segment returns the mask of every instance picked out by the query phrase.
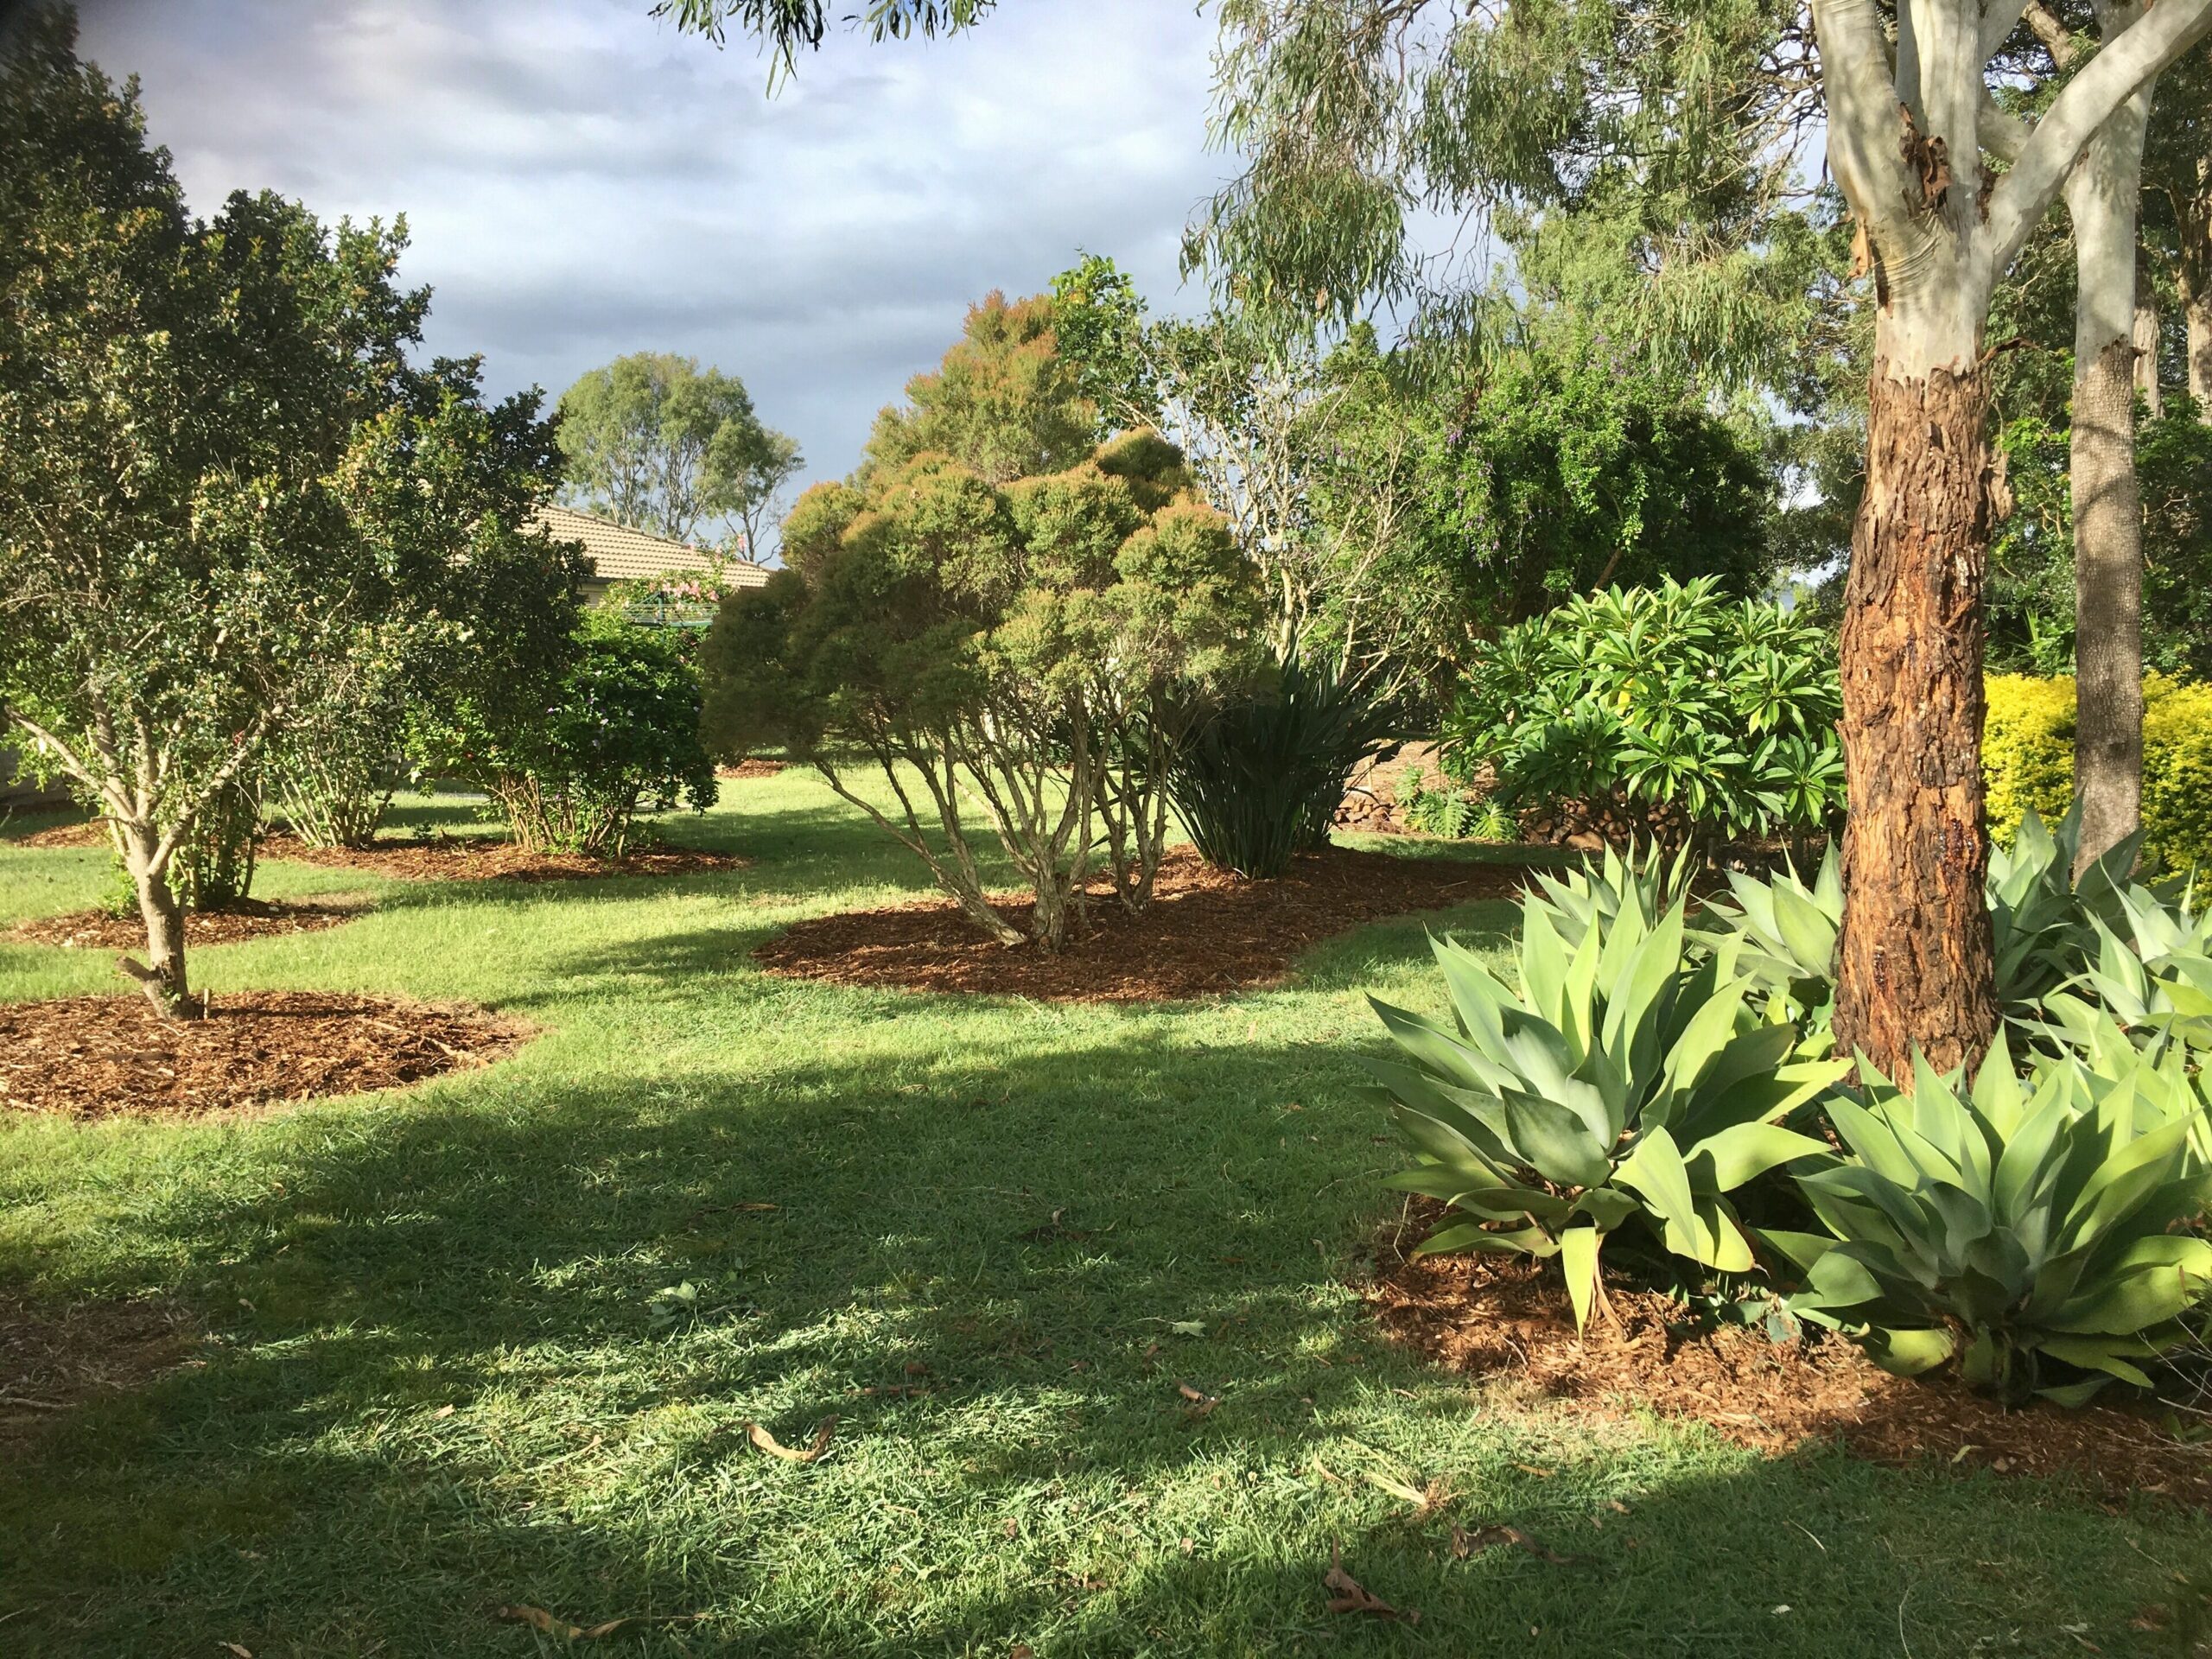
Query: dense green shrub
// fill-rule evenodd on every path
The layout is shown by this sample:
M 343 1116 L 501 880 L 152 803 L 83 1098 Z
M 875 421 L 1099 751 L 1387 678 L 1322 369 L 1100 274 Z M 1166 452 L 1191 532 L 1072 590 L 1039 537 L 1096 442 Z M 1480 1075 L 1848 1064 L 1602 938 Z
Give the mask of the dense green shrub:
M 1839 1092 L 1825 1104 L 1850 1159 L 1797 1173 L 1798 1184 L 1830 1236 L 1769 1235 L 1808 1272 L 1794 1312 L 1850 1331 L 1886 1367 L 1910 1374 L 1958 1358 L 1969 1382 L 2014 1398 L 2033 1392 L 2076 1404 L 2113 1378 L 2148 1385 L 2142 1365 L 2188 1338 L 2183 1319 L 2212 1284 L 2212 1241 L 2175 1227 L 2197 1219 L 2212 1199 L 2212 1172 L 2193 1142 L 2205 1120 L 2206 1104 L 2177 1050 L 2158 1060 L 2124 1048 L 2101 1077 L 2072 1056 L 2041 1058 L 2024 1082 L 2000 1033 L 1967 1092 L 1961 1077 L 1917 1068 L 1910 1096 L 1868 1068 L 1856 1098 Z
M 1295 854 L 1324 845 L 1353 768 L 1388 741 L 1394 722 L 1391 707 L 1370 686 L 1345 681 L 1332 667 L 1293 658 L 1262 693 L 1226 700 L 1199 717 L 1168 760 L 1167 788 L 1178 813 L 1200 855 L 1214 865 L 1256 880 L 1280 875 Z
M 493 718 L 476 703 L 463 703 L 430 744 L 455 770 L 483 785 L 505 818 L 517 843 L 529 849 L 621 856 L 640 810 L 705 809 L 718 798 L 713 764 L 699 740 L 700 700 L 697 677 L 666 632 L 598 612 L 588 613 L 550 706 L 534 719 L 504 711 Z
M 2075 696 L 2073 679 L 1992 675 L 1986 683 L 1988 708 L 1982 754 L 1990 834 L 1998 846 L 2008 845 L 2029 807 L 2051 823 L 2063 816 L 2072 795 Z M 2142 851 L 2164 868 L 2180 870 L 2212 861 L 2212 685 L 2189 683 L 2153 673 L 2144 680 Z
M 1827 1148 L 1778 1122 L 1843 1073 L 1836 1062 L 1790 1062 L 1798 1029 L 1758 1017 L 1748 978 L 1684 963 L 1684 902 L 1653 913 L 1657 883 L 1629 882 L 1610 918 L 1588 926 L 1571 950 L 1538 902 L 1524 906 L 1518 991 L 1508 990 L 1465 948 L 1440 941 L 1433 947 L 1453 1013 L 1447 1026 L 1370 999 L 1404 1058 L 1369 1063 L 1396 1123 L 1419 1149 L 1421 1163 L 1390 1184 L 1445 1202 L 1458 1217 L 1422 1243 L 1421 1251 L 1472 1249 L 1560 1256 L 1579 1322 L 1599 1296 L 1599 1251 L 1612 1230 L 1639 1219 L 1669 1252 L 1722 1272 L 1749 1272 L 1756 1263 L 1728 1194 L 1772 1167 Z
M 1679 817 L 1698 835 L 1817 830 L 1841 807 L 1843 770 L 1834 728 L 1840 710 L 1832 648 L 1823 631 L 1769 602 L 1724 599 L 1710 578 L 1574 599 L 1546 615 L 1504 632 L 1466 677 L 1446 725 L 1446 770 L 1464 781 L 1485 760 L 1495 771 L 1494 798 L 1508 807 L 1574 802 L 1601 817 L 1620 806 L 1659 825 Z

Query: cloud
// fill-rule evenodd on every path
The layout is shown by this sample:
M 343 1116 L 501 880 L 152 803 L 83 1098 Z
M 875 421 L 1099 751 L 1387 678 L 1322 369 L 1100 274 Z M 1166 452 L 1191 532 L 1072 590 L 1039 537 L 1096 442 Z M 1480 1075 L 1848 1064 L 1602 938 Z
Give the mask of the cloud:
M 1036 292 L 1082 248 L 1116 255 L 1163 309 L 1177 308 L 1177 243 L 1185 219 L 1230 168 L 1205 143 L 1212 23 L 1185 0 L 1021 0 L 963 38 L 879 46 L 839 30 L 775 99 L 765 96 L 766 66 L 746 42 L 719 49 L 650 16 L 650 0 L 82 0 L 82 50 L 111 73 L 140 73 L 152 136 L 169 147 L 195 210 L 211 212 L 232 188 L 274 188 L 329 218 L 406 215 L 413 239 L 403 276 L 435 289 L 428 344 L 439 353 L 482 353 L 495 391 L 541 384 L 556 394 L 581 372 L 627 350 L 679 350 L 742 375 L 765 416 L 799 438 L 815 476 L 849 469 L 875 410 L 944 352 L 969 302 L 991 289 Z

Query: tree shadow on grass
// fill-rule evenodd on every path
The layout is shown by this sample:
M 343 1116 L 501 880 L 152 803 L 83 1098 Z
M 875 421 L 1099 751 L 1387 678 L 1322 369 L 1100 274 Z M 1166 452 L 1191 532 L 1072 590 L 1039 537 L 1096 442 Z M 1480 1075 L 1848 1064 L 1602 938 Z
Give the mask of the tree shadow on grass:
M 1380 1340 L 1344 1281 L 1383 1207 L 1374 1177 L 1401 1156 L 1345 1099 L 1357 1072 L 1339 1045 L 1220 1040 L 1141 1015 L 1089 1016 L 1049 1052 L 1010 1044 L 1007 1011 L 977 1008 L 913 1050 L 848 1019 L 868 1000 L 847 1000 L 834 1046 L 819 1023 L 745 1070 L 709 1064 L 556 1086 L 503 1087 L 497 1073 L 419 1102 L 300 1117 L 219 1199 L 170 1190 L 134 1211 L 140 1287 L 183 1294 L 216 1327 L 201 1366 L 78 1414 L 0 1484 L 0 1548 L 27 1652 L 201 1652 L 228 1640 L 260 1652 L 513 1654 L 534 1639 L 490 1618 L 501 1602 L 531 1602 L 583 1622 L 629 1611 L 708 1611 L 709 1624 L 626 1635 L 627 1652 L 1053 1654 L 1770 1652 L 1961 1652 L 1993 1634 L 2002 1652 L 2071 1652 L 2077 1623 L 2107 1652 L 2130 1651 L 2126 1622 L 2212 1530 L 2158 1513 L 2107 1521 L 2035 1486 L 1878 1471 L 1832 1455 L 1760 1462 L 1689 1434 L 1565 1424 L 1439 1375 Z M 1423 1614 L 1420 1624 L 1325 1611 L 1331 1548 L 1371 1593 Z M 747 1447 L 748 1421 L 801 1446 L 829 1414 L 841 1419 L 819 1464 L 782 1463 Z M 1451 1523 L 1516 1526 L 1561 1563 L 1509 1543 L 1455 1559 Z M 1424 1519 L 1391 1487 L 1433 1478 L 1458 1495 Z M 0 1274 L 35 1274 L 36 1249 L 18 1232 Z

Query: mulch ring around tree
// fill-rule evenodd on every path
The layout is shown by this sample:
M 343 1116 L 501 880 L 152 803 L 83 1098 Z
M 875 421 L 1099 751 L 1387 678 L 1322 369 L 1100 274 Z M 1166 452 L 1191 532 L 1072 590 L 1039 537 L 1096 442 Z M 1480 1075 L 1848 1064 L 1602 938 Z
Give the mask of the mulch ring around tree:
M 514 1051 L 532 1033 L 530 1027 L 483 1009 L 325 993 L 252 992 L 217 996 L 203 1019 L 162 1021 L 137 995 L 0 1004 L 0 1109 L 90 1119 L 117 1116 L 194 1118 L 409 1085 L 450 1071 L 484 1065 Z
M 1278 984 L 1288 976 L 1296 956 L 1319 940 L 1381 918 L 1516 896 L 1528 874 L 1522 867 L 1452 860 L 1413 860 L 1334 847 L 1300 857 L 1280 879 L 1250 881 L 1207 865 L 1188 849 L 1175 849 L 1162 863 L 1151 906 L 1134 917 L 1123 911 L 1104 882 L 1093 883 L 1084 917 L 1072 923 L 1067 944 L 1058 953 L 988 941 L 949 900 L 938 899 L 804 920 L 756 948 L 753 957 L 772 973 L 854 985 L 893 986 L 936 992 L 1019 995 L 1052 1001 L 1127 1003 L 1193 998 Z M 1005 898 L 993 904 L 1015 927 L 1027 930 L 1033 906 L 1026 899 Z
M 2212 1509 L 2212 1442 L 2186 1443 L 2172 1432 L 2173 1414 L 2164 1408 L 2126 1402 L 2117 1389 L 2088 1407 L 2069 1410 L 2042 1401 L 2012 1409 L 1948 1380 L 1899 1378 L 1878 1370 L 1847 1340 L 1816 1330 L 1777 1344 L 1759 1329 L 1700 1322 L 1678 1301 L 1608 1274 L 1608 1298 L 1618 1323 L 1596 1312 L 1580 1337 L 1558 1273 L 1526 1257 L 1463 1255 L 1412 1259 L 1402 1256 L 1437 1217 L 1432 1210 L 1422 1225 L 1383 1243 L 1367 1296 L 1388 1332 L 1447 1368 L 1501 1382 L 1594 1414 L 1626 1418 L 1637 1408 L 1706 1423 L 1730 1440 L 1773 1456 L 1829 1438 L 1873 1462 L 2078 1478 L 2114 1501 L 2133 1489 Z
M 777 776 L 786 769 L 787 762 L 749 756 L 735 765 L 723 765 L 716 768 L 716 778 L 722 780 L 747 780 Z
M 494 836 L 459 836 L 423 839 L 384 839 L 365 849 L 313 848 L 292 836 L 280 834 L 265 838 L 259 851 L 262 857 L 410 880 L 452 881 L 489 880 L 550 881 L 633 875 L 672 875 L 747 868 L 751 861 L 732 854 L 663 845 L 638 848 L 621 858 L 599 858 L 579 854 L 528 851 Z
M 67 849 L 110 846 L 110 838 L 103 822 L 93 820 L 54 825 L 27 835 L 0 841 L 0 845 L 31 849 Z
M 188 947 L 222 944 L 335 927 L 365 914 L 372 906 L 366 894 L 335 894 L 300 900 L 241 900 L 219 910 L 186 912 L 184 921 Z M 143 922 L 135 915 L 122 917 L 96 909 L 27 920 L 17 924 L 3 936 L 12 941 L 75 948 L 142 951 L 147 941 Z
M 90 1300 L 66 1306 L 33 1301 L 0 1291 L 0 1451 L 10 1448 L 60 1424 L 70 1408 L 92 1397 L 131 1389 L 190 1362 L 200 1336 L 182 1307 L 164 1300 Z

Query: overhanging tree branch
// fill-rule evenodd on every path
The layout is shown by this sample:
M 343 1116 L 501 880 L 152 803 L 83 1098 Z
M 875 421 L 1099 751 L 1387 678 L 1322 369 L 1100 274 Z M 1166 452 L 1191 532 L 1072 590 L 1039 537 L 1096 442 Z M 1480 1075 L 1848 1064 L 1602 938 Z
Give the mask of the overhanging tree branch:
M 2161 0 L 2138 22 L 2119 33 L 2069 81 L 2031 132 L 2016 161 L 1992 193 L 1988 212 L 1993 272 L 2006 269 L 2052 201 L 2069 171 L 2094 133 L 2139 87 L 2169 67 L 2212 29 L 2212 0 Z

